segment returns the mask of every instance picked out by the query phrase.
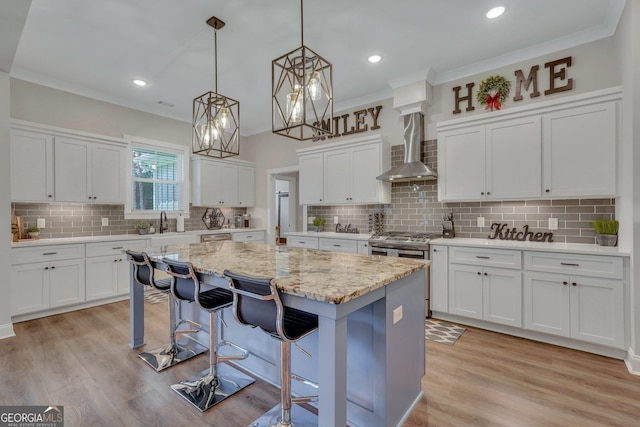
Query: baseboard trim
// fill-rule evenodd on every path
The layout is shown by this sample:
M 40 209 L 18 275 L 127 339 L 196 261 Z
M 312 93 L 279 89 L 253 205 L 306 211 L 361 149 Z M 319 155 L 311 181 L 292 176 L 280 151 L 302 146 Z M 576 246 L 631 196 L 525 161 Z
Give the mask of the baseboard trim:
M 13 323 L 7 323 L 9 324 L 0 325 L 0 339 L 10 338 L 15 336 L 15 333 L 13 327 Z
M 634 353 L 633 348 L 629 348 L 626 358 L 624 360 L 628 370 L 631 374 L 636 375 L 640 375 L 640 356 Z

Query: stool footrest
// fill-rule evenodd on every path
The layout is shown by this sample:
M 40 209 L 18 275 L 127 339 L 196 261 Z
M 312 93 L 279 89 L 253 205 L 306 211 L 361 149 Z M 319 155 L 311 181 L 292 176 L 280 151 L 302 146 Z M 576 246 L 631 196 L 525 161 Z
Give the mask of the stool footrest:
M 217 348 L 218 350 L 225 346 L 231 347 L 240 352 L 240 354 L 236 355 L 219 355 L 218 353 L 217 359 L 219 362 L 235 360 L 243 360 L 247 358 L 249 354 L 248 350 L 241 347 L 232 342 L 223 340 L 218 343 Z
M 172 385 L 171 388 L 191 404 L 199 410 L 203 412 L 217 404 L 251 384 L 256 380 L 233 367 L 226 364 L 219 364 L 216 368 L 216 374 L 211 374 L 209 368 L 177 384 Z

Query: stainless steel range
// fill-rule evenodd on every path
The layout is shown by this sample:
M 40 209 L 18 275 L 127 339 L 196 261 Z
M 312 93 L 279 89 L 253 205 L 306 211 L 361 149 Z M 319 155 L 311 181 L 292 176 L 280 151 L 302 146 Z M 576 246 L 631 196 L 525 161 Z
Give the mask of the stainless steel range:
M 391 231 L 372 235 L 368 242 L 370 254 L 375 255 L 421 259 L 428 260 L 430 257 L 429 244 L 431 240 L 442 237 L 437 233 L 413 232 L 399 232 Z M 430 302 L 430 295 L 429 274 L 426 274 L 425 285 L 426 295 L 425 312 L 427 317 L 431 317 Z

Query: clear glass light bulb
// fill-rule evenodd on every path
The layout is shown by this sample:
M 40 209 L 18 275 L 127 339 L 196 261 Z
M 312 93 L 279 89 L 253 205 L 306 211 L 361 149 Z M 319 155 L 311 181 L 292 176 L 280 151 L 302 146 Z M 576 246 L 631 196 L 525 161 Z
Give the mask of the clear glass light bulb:
M 310 98 L 314 101 L 318 100 L 322 97 L 322 93 L 321 78 L 319 72 L 312 72 L 309 78 L 308 83 L 308 90 Z
M 287 96 L 287 117 L 289 117 L 289 121 L 293 123 L 297 123 L 302 121 L 302 97 L 299 89 L 295 92 L 289 93 Z
M 229 112 L 227 108 L 224 107 L 220 109 L 219 116 L 219 128 L 224 129 L 229 129 L 231 125 L 231 121 L 229 116 Z
M 211 147 L 214 143 L 218 141 L 220 136 L 217 124 L 217 120 L 213 122 L 208 122 L 202 126 L 202 132 L 201 130 L 202 135 L 203 145 L 206 147 Z

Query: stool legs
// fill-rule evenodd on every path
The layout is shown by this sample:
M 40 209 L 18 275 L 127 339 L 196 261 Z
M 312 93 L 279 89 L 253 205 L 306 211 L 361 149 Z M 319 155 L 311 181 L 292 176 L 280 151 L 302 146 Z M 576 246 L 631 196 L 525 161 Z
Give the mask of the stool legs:
M 176 305 L 180 303 L 168 292 L 168 298 L 169 336 L 170 344 L 162 347 L 140 353 L 139 356 L 158 372 L 173 366 L 205 352 L 207 348 L 196 341 L 191 337 L 187 336 L 188 342 L 184 344 L 178 343 L 176 337 L 178 333 L 182 334 L 195 333 L 200 330 L 200 325 L 191 321 L 184 321 L 176 322 Z M 183 323 L 188 323 L 193 329 L 177 330 L 178 326 Z
M 218 355 L 216 332 L 217 325 L 216 318 L 216 311 L 210 311 L 210 340 L 209 367 L 198 374 L 171 386 L 173 390 L 198 409 L 203 412 L 254 382 L 253 378 L 227 364 L 219 364 L 220 361 L 245 359 L 248 355 L 247 351 L 234 344 L 225 341 L 221 341 L 221 346 L 228 345 L 240 351 L 240 355 L 228 356 Z
M 298 405 L 292 405 L 292 402 L 303 403 L 315 400 L 316 396 L 310 397 L 292 398 L 291 391 L 291 381 L 292 377 L 291 368 L 291 343 L 281 340 L 281 403 L 276 406 L 263 415 L 257 420 L 250 424 L 251 427 L 318 427 L 318 421 L 317 415 L 305 409 Z

